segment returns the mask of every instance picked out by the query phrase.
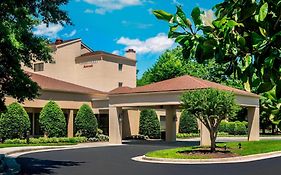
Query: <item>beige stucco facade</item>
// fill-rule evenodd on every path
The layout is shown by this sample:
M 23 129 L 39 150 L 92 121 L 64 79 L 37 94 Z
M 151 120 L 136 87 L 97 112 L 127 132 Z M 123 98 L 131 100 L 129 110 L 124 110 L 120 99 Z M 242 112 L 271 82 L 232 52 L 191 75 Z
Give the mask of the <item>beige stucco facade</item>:
M 83 44 L 80 39 L 79 39 L 68 42 L 60 44 L 53 46 L 54 47 L 52 55 L 53 59 L 53 63 L 44 63 L 44 70 L 35 72 L 35 73 L 71 83 L 105 92 L 108 92 L 118 87 L 120 82 L 123 86 L 136 87 L 136 55 L 134 51 L 126 53 L 124 57 L 103 52 L 94 52 Z M 24 67 L 25 71 L 34 72 L 34 70 L 30 68 Z M 119 64 L 122 64 L 122 70 L 119 70 Z M 89 55 L 82 55 L 87 54 Z
M 176 136 L 178 125 L 178 115 L 181 113 L 176 111 L 179 110 L 181 105 L 180 96 L 184 91 L 178 91 L 176 92 L 159 92 L 144 93 L 122 94 L 115 95 L 115 94 L 109 96 L 109 103 L 110 107 L 109 116 L 110 130 L 117 130 L 115 132 L 111 131 L 112 135 L 110 135 L 110 142 L 119 144 L 122 140 L 123 135 L 133 131 L 137 132 L 137 124 L 133 122 L 139 117 L 139 111 L 130 112 L 129 108 L 137 108 L 141 109 L 146 108 L 160 109 L 165 111 L 166 121 L 166 141 L 176 141 Z M 248 140 L 252 141 L 259 140 L 259 96 L 251 96 L 235 94 L 236 102 L 242 106 L 248 108 L 248 126 L 249 130 L 248 135 Z M 203 124 L 199 123 L 200 133 L 200 142 L 202 146 L 209 146 L 210 144 L 209 132 Z M 124 126 L 130 127 L 125 129 Z M 131 121 L 135 124 L 131 124 L 130 120 Z M 161 115 L 160 111 L 157 113 Z M 118 133 L 122 134 L 117 136 Z M 116 122 L 117 119 L 120 122 Z M 121 131 L 118 130 L 121 128 Z M 118 119 L 114 118 L 117 117 Z

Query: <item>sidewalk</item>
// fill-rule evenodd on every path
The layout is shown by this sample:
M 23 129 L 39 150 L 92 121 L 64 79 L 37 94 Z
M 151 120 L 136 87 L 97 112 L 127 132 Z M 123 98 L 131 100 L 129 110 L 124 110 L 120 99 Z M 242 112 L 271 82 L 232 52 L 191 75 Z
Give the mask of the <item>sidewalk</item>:
M 10 156 L 15 157 L 25 154 L 33 152 L 48 151 L 59 150 L 70 149 L 89 148 L 94 147 L 113 146 L 117 146 L 113 144 L 109 144 L 108 142 L 94 142 L 92 143 L 82 143 L 75 145 L 54 146 L 32 146 L 16 147 L 0 148 L 0 154 L 2 154 Z
M 230 142 L 243 141 L 247 141 L 248 138 L 246 137 L 236 136 L 238 137 L 218 137 L 216 140 L 216 142 Z M 274 136 L 266 137 L 262 136 L 261 138 L 260 136 L 260 140 L 281 140 L 281 136 Z M 197 138 L 180 139 L 177 139 L 177 141 L 200 141 L 200 137 L 195 137 Z

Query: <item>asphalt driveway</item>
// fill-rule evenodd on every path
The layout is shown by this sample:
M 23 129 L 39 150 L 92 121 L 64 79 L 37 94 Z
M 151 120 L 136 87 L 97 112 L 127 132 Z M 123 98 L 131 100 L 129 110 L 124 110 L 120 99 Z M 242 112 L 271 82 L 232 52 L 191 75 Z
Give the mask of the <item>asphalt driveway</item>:
M 130 158 L 140 155 L 142 155 L 149 151 L 168 148 L 185 145 L 197 145 L 199 142 L 179 142 L 175 144 L 166 145 L 168 144 L 148 142 L 150 143 L 131 143 L 126 145 L 118 146 L 102 147 L 55 151 L 28 154 L 18 157 L 17 161 L 21 166 L 22 174 L 39 174 L 82 175 L 131 175 L 201 175 L 252 175 L 279 174 L 281 171 L 281 165 L 280 167 L 281 158 L 276 158 L 253 162 L 234 164 L 195 165 L 183 165 L 161 164 L 155 164 L 139 162 L 135 162 Z

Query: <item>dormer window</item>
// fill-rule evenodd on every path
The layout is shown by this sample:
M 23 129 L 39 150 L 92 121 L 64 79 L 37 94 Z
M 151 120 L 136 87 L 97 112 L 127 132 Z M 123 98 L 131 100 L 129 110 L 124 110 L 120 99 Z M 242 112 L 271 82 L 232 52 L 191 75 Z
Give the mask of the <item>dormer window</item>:
M 34 72 L 44 71 L 44 63 L 35 63 L 34 66 Z
M 122 87 L 123 86 L 123 82 L 119 82 L 118 85 L 118 87 Z
M 121 71 L 123 70 L 123 64 L 118 64 L 118 70 Z

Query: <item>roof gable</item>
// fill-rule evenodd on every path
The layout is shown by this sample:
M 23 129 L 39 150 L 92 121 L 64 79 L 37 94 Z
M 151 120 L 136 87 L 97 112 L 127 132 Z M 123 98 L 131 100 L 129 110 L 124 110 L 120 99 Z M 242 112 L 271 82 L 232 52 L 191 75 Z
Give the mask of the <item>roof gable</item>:
M 123 94 L 142 93 L 164 92 L 194 90 L 199 89 L 214 88 L 233 92 L 235 94 L 250 96 L 259 97 L 258 95 L 245 91 L 230 87 L 216 83 L 205 80 L 187 75 L 179 77 L 154 83 L 147 85 L 134 88 L 125 87 L 117 88 L 110 92 L 111 95 Z

